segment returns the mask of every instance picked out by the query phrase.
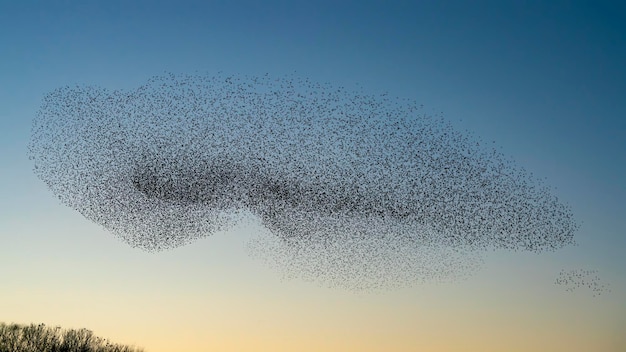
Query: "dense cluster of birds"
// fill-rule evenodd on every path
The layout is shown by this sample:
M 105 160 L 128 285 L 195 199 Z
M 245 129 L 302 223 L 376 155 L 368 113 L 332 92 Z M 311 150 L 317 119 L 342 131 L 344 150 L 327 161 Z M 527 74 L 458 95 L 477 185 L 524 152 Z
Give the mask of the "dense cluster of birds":
M 583 269 L 575 269 L 571 270 L 562 270 L 555 281 L 555 284 L 564 287 L 566 291 L 571 292 L 582 290 L 590 291 L 594 297 L 610 292 L 610 287 L 607 283 L 603 283 L 597 270 Z
M 456 277 L 480 265 L 480 253 L 492 249 L 539 251 L 554 250 L 572 243 L 577 226 L 569 207 L 561 202 L 547 186 L 486 143 L 467 132 L 458 131 L 436 114 L 428 114 L 413 101 L 315 82 L 292 75 L 287 77 L 170 74 L 154 77 L 135 90 L 112 90 L 91 86 L 62 87 L 47 94 L 34 121 L 29 151 L 36 174 L 63 203 L 135 247 L 154 252 L 173 248 L 257 218 L 270 234 L 251 244 L 251 252 L 288 273 L 350 287 L 388 286 L 395 283 Z

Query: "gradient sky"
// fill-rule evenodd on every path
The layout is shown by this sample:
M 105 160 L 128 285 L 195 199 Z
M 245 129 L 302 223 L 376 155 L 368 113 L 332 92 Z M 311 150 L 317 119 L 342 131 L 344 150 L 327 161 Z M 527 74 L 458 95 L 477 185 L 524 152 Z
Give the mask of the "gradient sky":
M 626 351 L 626 333 L 626 121 L 626 6 L 623 2 L 501 1 L 486 2 L 280 1 L 214 1 L 177 3 L 154 1 L 2 1 L 0 7 L 0 265 L 0 322 L 57 324 L 67 328 L 87 328 L 115 342 L 143 346 L 148 352 L 263 351 Z M 58 201 L 34 175 L 26 153 L 31 123 L 44 94 L 62 85 L 91 84 L 113 89 L 134 87 L 163 72 L 191 73 L 195 71 L 258 75 L 281 75 L 296 71 L 305 78 L 350 87 L 359 84 L 367 91 L 413 99 L 435 113 L 441 112 L 455 126 L 497 143 L 505 154 L 547 182 L 562 201 L 568 203 L 582 225 L 576 236 L 579 245 L 544 254 L 489 252 L 484 268 L 465 281 L 447 284 L 427 284 L 394 291 L 357 294 L 301 281 L 282 281 L 280 275 L 247 256 L 242 244 L 261 229 L 251 226 L 216 235 L 175 250 L 152 254 L 133 249 Z M 561 269 L 596 269 L 613 291 L 595 298 L 588 291 L 567 292 L 553 283 Z

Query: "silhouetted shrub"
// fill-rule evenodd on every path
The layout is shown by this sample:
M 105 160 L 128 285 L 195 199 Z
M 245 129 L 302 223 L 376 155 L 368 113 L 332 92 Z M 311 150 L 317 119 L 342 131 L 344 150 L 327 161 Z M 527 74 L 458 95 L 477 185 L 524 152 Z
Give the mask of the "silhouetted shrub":
M 47 327 L 43 324 L 36 325 L 32 324 L 28 326 L 25 325 L 13 324 L 8 325 L 0 322 L 0 352 L 143 352 L 143 349 L 137 349 L 134 347 L 111 343 L 107 340 L 93 335 L 92 331 L 85 329 L 73 330 L 75 329 L 63 330 L 59 327 Z

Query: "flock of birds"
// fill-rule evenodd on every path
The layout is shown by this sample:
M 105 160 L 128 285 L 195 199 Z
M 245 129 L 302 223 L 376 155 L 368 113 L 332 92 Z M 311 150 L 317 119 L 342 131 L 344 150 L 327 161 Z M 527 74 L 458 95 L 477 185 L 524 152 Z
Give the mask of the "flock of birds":
M 602 283 L 597 270 L 575 269 L 571 270 L 562 270 L 555 281 L 555 284 L 564 287 L 566 291 L 571 292 L 579 290 L 586 290 L 591 291 L 594 297 L 610 292 L 610 287 L 607 283 Z
M 486 143 L 468 133 L 460 133 L 438 116 L 424 113 L 422 107 L 412 101 L 372 95 L 298 77 L 182 75 L 156 76 L 137 89 L 125 91 L 88 86 L 62 87 L 47 94 L 34 121 L 29 151 L 36 174 L 63 203 L 133 246 L 150 252 L 176 248 L 248 220 L 259 221 L 269 232 L 250 243 L 249 252 L 289 275 L 320 280 L 330 285 L 361 289 L 463 277 L 481 264 L 481 251 L 500 249 L 538 252 L 555 250 L 571 244 L 578 226 L 569 207 L 559 201 L 547 186 Z

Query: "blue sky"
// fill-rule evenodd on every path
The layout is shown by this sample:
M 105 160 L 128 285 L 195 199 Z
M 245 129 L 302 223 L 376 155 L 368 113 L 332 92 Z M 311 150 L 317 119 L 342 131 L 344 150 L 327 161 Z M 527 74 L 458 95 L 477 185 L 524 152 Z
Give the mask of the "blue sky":
M 0 264 L 8 265 L 22 257 L 35 258 L 51 246 L 61 251 L 90 245 L 83 238 L 98 237 L 98 243 L 115 242 L 106 248 L 134 262 L 146 254 L 134 252 L 94 225 L 93 230 L 69 209 L 64 209 L 33 175 L 26 151 L 32 119 L 44 94 L 60 86 L 89 83 L 111 89 L 132 88 L 161 73 L 218 72 L 257 75 L 283 75 L 296 71 L 299 76 L 349 87 L 362 86 L 365 91 L 413 99 L 425 106 L 426 111 L 440 112 L 459 129 L 468 130 L 487 141 L 495 141 L 504 153 L 555 188 L 560 199 L 569 204 L 582 225 L 576 237 L 580 245 L 541 257 L 551 270 L 564 266 L 597 268 L 614 288 L 607 305 L 626 314 L 625 305 L 615 303 L 626 295 L 626 260 L 622 254 L 626 244 L 626 98 L 626 5 L 620 2 L 510 1 L 415 1 L 338 1 L 214 1 L 210 2 L 124 1 L 0 1 L 0 163 Z M 25 269 L 24 277 L 36 280 L 36 273 Z M 55 232 L 52 238 L 45 233 L 49 225 Z M 626 327 L 624 320 L 613 327 Z M 23 319 L 16 313 L 11 320 Z

